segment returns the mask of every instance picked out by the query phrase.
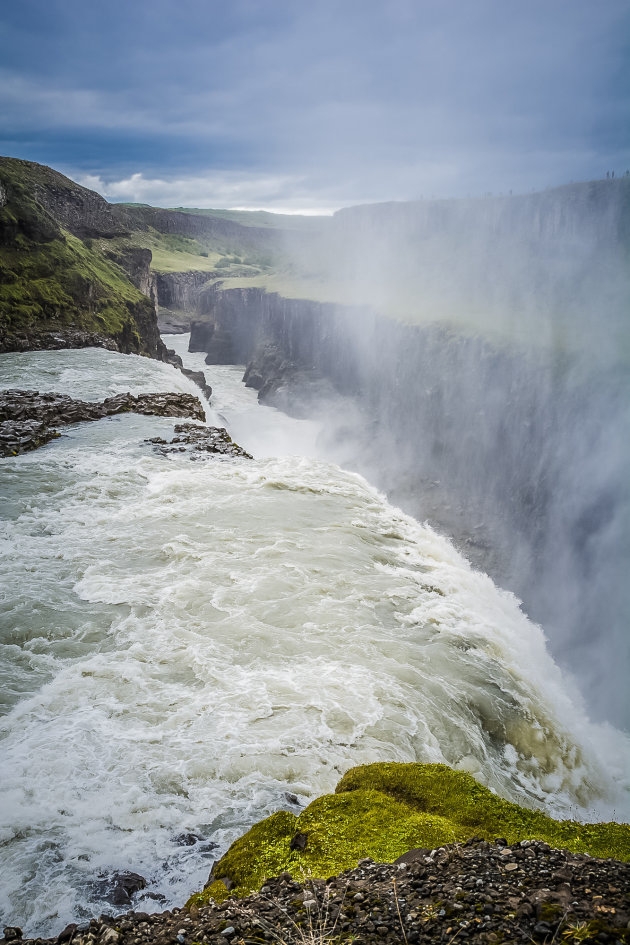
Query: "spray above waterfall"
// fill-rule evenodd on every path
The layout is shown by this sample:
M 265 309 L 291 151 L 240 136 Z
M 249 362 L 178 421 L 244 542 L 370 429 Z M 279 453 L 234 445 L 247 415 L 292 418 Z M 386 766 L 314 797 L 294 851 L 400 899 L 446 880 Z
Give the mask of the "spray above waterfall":
M 521 598 L 528 613 L 545 627 L 553 653 L 575 677 L 594 715 L 628 726 L 628 696 L 624 681 L 628 655 L 630 537 L 630 333 L 627 316 L 630 299 L 630 179 L 573 185 L 534 195 L 454 201 L 429 201 L 350 208 L 309 232 L 287 236 L 283 275 L 268 285 L 277 295 L 257 289 L 217 289 L 209 305 L 211 323 L 192 336 L 195 347 L 210 351 L 209 360 L 253 361 L 247 377 L 270 402 L 301 415 L 325 417 L 328 456 L 360 470 L 408 511 L 452 535 L 472 561 Z M 332 389 L 346 398 L 334 405 Z

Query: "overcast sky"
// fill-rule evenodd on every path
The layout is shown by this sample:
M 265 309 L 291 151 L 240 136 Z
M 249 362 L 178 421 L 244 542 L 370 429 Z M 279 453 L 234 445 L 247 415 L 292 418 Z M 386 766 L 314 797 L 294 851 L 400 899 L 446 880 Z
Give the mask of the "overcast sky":
M 76 0 L 5 0 L 0 5 L 0 153 L 51 165 L 114 200 L 133 200 L 168 206 L 260 207 L 278 210 L 328 211 L 349 204 L 395 199 L 523 191 L 625 171 L 630 165 L 630 0 L 111 0 L 103 4 Z

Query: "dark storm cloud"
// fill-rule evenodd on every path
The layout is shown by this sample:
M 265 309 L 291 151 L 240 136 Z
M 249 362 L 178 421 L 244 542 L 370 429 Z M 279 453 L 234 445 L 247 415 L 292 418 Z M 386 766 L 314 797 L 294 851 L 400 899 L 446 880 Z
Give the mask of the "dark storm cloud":
M 526 189 L 623 170 L 628 166 L 630 8 L 625 0 L 536 0 L 527 4 L 513 0 L 419 0 L 320 2 L 301 0 L 178 0 L 112 2 L 105 7 L 66 0 L 23 0 L 2 9 L 0 119 L 2 152 L 50 163 L 90 180 L 115 198 L 214 204 L 236 199 L 246 205 L 333 207 L 357 201 Z

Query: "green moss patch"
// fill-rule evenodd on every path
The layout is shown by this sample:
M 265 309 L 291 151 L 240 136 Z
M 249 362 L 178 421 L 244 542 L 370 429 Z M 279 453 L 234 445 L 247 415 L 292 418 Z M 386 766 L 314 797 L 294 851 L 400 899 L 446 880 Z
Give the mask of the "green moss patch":
M 0 333 L 8 335 L 69 328 L 98 332 L 112 337 L 137 334 L 135 315 L 150 317 L 153 310 L 151 302 L 131 284 L 121 268 L 103 256 L 97 244 L 92 248 L 85 247 L 84 242 L 61 230 L 59 237 L 47 242 L 36 242 L 20 235 L 11 245 L 3 247 L 0 256 Z
M 382 763 L 352 768 L 337 785 L 336 792 L 362 790 L 367 786 L 397 798 L 413 808 L 445 817 L 462 826 L 469 836 L 477 835 L 489 839 L 503 837 L 511 843 L 525 839 L 541 839 L 553 846 L 601 857 L 612 857 L 622 860 L 630 860 L 630 829 L 628 825 L 612 823 L 584 824 L 573 821 L 557 821 L 538 811 L 526 809 L 501 798 L 479 783 L 469 774 L 455 771 L 444 765 L 431 765 Z
M 588 824 L 555 820 L 538 811 L 531 811 L 496 796 L 467 774 L 439 765 L 381 763 L 353 768 L 340 781 L 334 794 L 316 799 L 297 817 L 282 810 L 256 825 L 233 844 L 213 870 L 213 884 L 190 899 L 188 904 L 199 904 L 214 899 L 221 901 L 228 895 L 242 896 L 259 889 L 267 878 L 286 871 L 300 880 L 307 876 L 324 877 L 355 867 L 361 858 L 368 857 L 380 862 L 391 862 L 412 848 L 433 848 L 477 836 L 490 840 L 503 836 L 510 844 L 526 839 L 538 839 L 557 847 L 601 857 L 630 860 L 630 826 L 616 823 Z

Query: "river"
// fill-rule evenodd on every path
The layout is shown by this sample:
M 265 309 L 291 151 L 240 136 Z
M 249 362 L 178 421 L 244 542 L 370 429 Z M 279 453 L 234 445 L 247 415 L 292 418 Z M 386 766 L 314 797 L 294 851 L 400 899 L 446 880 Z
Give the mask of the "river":
M 560 815 L 583 819 L 628 818 L 628 738 L 610 727 L 589 723 L 578 691 L 549 656 L 543 630 L 525 618 L 516 599 L 470 566 L 447 539 L 390 505 L 365 479 L 328 461 L 322 427 L 259 405 L 237 366 L 205 368 L 202 355 L 187 355 L 187 336 L 166 337 L 194 370 L 203 367 L 214 392 L 207 422 L 225 426 L 255 460 L 159 454 L 146 439 L 171 433 L 175 420 L 129 414 L 69 427 L 44 449 L 1 461 L 2 680 L 0 838 L 3 854 L 0 906 L 4 924 L 20 925 L 30 934 L 56 934 L 68 923 L 113 909 L 104 892 L 108 877 L 124 869 L 139 872 L 149 883 L 134 905 L 146 911 L 180 904 L 207 879 L 213 859 L 252 823 L 282 806 L 294 811 L 330 788 L 350 766 L 373 761 L 439 761 L 470 772 L 504 797 Z M 120 391 L 199 390 L 171 365 L 96 349 L 1 355 L 2 386 L 58 391 L 95 401 Z

